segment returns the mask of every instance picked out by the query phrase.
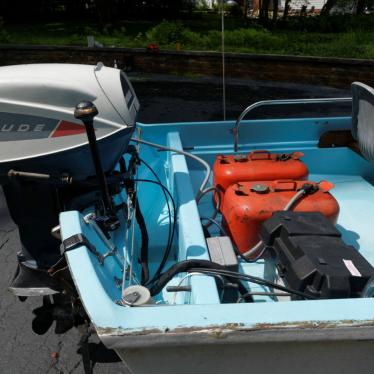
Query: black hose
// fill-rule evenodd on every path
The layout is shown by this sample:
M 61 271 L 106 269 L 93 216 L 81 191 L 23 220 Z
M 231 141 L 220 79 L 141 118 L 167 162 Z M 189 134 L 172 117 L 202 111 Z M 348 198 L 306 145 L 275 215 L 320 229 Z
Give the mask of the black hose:
M 162 183 L 158 175 L 153 169 L 147 162 L 140 158 L 139 157 L 140 162 L 144 164 L 149 170 L 155 178 L 158 183 L 161 187 L 164 195 L 168 211 L 168 219 L 169 223 L 168 230 L 168 239 L 163 258 L 158 269 L 157 269 L 153 278 L 149 283 L 151 283 L 155 277 L 156 277 L 161 273 L 168 258 L 170 253 L 175 233 L 176 219 L 177 221 L 175 203 L 170 192 Z M 168 194 L 172 202 L 174 210 L 173 211 L 173 225 L 171 218 L 171 210 L 169 202 Z
M 191 269 L 195 269 L 197 272 L 200 269 L 226 270 L 226 268 L 218 264 L 208 260 L 186 260 L 176 264 L 172 266 L 155 280 L 153 284 L 150 288 L 150 292 L 152 296 L 157 295 L 176 274 L 189 271 Z M 234 277 L 224 275 L 230 283 L 234 283 L 238 285 L 238 289 L 244 299 L 247 301 L 253 302 L 253 297 L 249 295 L 247 290 L 240 280 Z
M 144 218 L 140 208 L 138 198 L 136 198 L 136 205 L 135 216 L 138 223 L 140 229 L 142 242 L 141 249 L 141 253 L 140 257 L 142 268 L 142 283 L 143 285 L 147 283 L 149 279 L 148 256 L 149 242 L 149 238 Z
M 162 271 L 166 263 L 171 251 L 175 230 L 176 222 L 177 218 L 177 214 L 175 202 L 170 192 L 163 184 L 156 181 L 145 179 L 135 179 L 133 180 L 137 182 L 141 182 L 152 183 L 158 185 L 167 193 L 172 203 L 173 208 L 173 212 L 174 218 L 173 223 L 172 234 L 170 244 L 166 249 L 160 264 L 156 272 L 151 281 L 147 283 L 150 284 L 157 278 L 158 278 Z
M 142 270 L 142 282 L 141 280 L 142 286 L 148 282 L 149 278 L 148 256 L 149 238 L 145 221 L 140 208 L 139 202 L 137 197 L 135 197 L 135 203 L 134 201 L 135 211 L 135 217 L 138 223 L 140 229 L 141 237 L 142 245 L 141 243 L 140 259 Z M 134 190 L 134 180 L 129 179 L 124 182 L 127 193 L 131 190 Z M 120 160 L 120 170 L 123 175 L 127 172 L 126 162 L 122 157 Z
M 166 251 L 172 244 L 172 226 L 171 211 L 168 196 L 164 188 L 161 188 L 166 202 L 168 213 L 168 219 L 169 223 L 168 230 L 168 239 L 166 247 Z M 157 182 L 161 185 L 163 185 L 162 184 L 161 180 L 157 174 L 153 169 L 147 162 L 140 158 L 139 157 L 140 162 L 149 169 L 149 170 L 155 178 Z
M 247 274 L 243 274 L 238 272 L 234 272 L 230 271 L 225 268 L 220 270 L 213 269 L 209 270 L 210 269 L 205 269 L 193 268 L 188 271 L 199 271 L 203 273 L 207 273 L 218 274 L 224 276 L 228 276 L 257 284 L 265 286 L 283 291 L 289 293 L 296 295 L 305 299 L 315 299 L 315 297 L 308 295 L 303 292 L 296 290 L 291 289 L 285 286 L 280 285 L 272 282 L 265 279 L 253 276 Z

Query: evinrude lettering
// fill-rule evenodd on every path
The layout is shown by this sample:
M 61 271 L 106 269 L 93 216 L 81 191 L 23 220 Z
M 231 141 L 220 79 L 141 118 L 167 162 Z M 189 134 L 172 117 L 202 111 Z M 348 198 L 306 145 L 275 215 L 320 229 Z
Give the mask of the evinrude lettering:
M 0 131 L 3 132 L 39 132 L 44 131 L 45 125 L 46 124 L 38 124 L 34 125 L 26 124 L 21 124 L 17 125 L 13 124 L 2 124 L 4 125 L 0 125 Z
M 43 131 L 45 126 L 44 124 L 37 124 L 35 127 L 34 131 Z
M 30 131 L 30 125 L 26 124 L 21 124 L 18 128 L 17 132 L 18 131 Z
M 3 126 L 2 124 L 1 131 L 7 132 L 12 131 L 13 127 L 15 126 L 13 125 L 8 125 L 4 124 Z

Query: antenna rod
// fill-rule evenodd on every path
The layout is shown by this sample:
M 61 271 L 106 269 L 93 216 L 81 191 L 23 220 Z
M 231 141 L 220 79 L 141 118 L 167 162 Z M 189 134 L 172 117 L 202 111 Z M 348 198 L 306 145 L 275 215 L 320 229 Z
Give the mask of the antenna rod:
M 224 9 L 224 2 L 225 1 L 221 0 L 221 26 L 222 44 L 222 48 L 221 46 L 222 52 L 222 91 L 223 97 L 222 95 L 223 105 L 223 119 L 225 122 L 226 118 L 226 87 L 225 66 L 225 30 Z

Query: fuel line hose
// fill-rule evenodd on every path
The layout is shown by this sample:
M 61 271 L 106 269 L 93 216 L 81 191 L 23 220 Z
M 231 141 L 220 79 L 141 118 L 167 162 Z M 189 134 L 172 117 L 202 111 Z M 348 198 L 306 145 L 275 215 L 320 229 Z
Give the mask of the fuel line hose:
M 204 269 L 220 270 L 223 271 L 227 269 L 219 264 L 212 262 L 208 260 L 186 260 L 176 264 L 172 266 L 155 280 L 152 285 L 149 289 L 152 296 L 157 295 L 176 274 L 186 272 L 191 269 L 195 269 L 199 268 Z M 251 295 L 248 295 L 248 291 L 241 281 L 239 279 L 229 276 L 225 276 L 230 283 L 237 284 L 238 290 L 245 300 L 250 302 L 254 301 Z

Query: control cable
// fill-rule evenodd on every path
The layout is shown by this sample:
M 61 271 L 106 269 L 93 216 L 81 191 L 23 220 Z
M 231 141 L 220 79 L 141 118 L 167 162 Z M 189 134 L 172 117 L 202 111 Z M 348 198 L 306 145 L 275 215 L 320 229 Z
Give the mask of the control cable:
M 298 201 L 305 196 L 309 194 L 316 192 L 316 188 L 313 184 L 306 183 L 291 199 L 286 205 L 283 210 L 283 211 L 287 211 L 291 210 L 297 201 Z M 267 247 L 261 248 L 264 246 L 263 241 L 259 241 L 255 246 L 243 253 L 243 257 L 248 261 L 253 262 L 257 260 L 261 257 L 266 248 Z M 262 248 L 262 252 L 261 250 L 259 254 L 258 252 Z M 255 257 L 251 259 L 254 255 Z
M 289 288 L 272 282 L 262 278 L 257 277 L 242 273 L 229 271 L 225 269 L 221 270 L 213 269 L 207 269 L 193 268 L 188 270 L 192 272 L 212 273 L 239 279 L 265 286 L 299 296 L 305 299 L 310 299 L 314 301 L 315 297 L 306 294 L 300 291 L 294 290 Z
M 179 262 L 173 265 L 166 271 L 162 274 L 160 274 L 149 289 L 152 296 L 157 295 L 167 284 L 176 274 L 187 272 L 192 272 L 191 268 L 194 269 L 193 272 L 201 272 L 204 270 L 212 270 L 222 271 L 226 269 L 221 265 L 208 260 L 200 260 L 194 259 L 192 260 L 187 260 Z M 231 276 L 230 274 L 222 274 L 227 278 L 230 283 L 234 283 L 238 285 L 238 290 L 244 299 L 251 302 L 253 301 L 252 295 L 247 295 L 248 291 L 239 278 L 235 276 Z
M 158 268 L 155 274 L 151 280 L 146 283 L 148 284 L 152 284 L 156 278 L 160 275 L 166 263 L 171 251 L 172 245 L 175 229 L 176 223 L 176 219 L 173 220 L 173 225 L 170 243 L 171 243 L 169 247 L 166 248 L 165 252 Z M 166 192 L 170 199 L 172 204 L 174 218 L 175 216 L 176 218 L 177 214 L 175 203 L 175 202 L 170 192 L 163 184 L 156 181 L 145 179 L 134 179 L 134 181 L 138 182 L 142 182 L 155 184 L 158 185 Z
M 158 149 L 164 151 L 168 151 L 183 155 L 192 159 L 198 162 L 202 165 L 203 165 L 206 170 L 206 174 L 202 183 L 196 196 L 196 200 L 199 200 L 204 193 L 205 193 L 206 187 L 209 181 L 211 173 L 211 167 L 206 161 L 199 157 L 188 152 L 174 148 L 168 147 L 140 139 L 136 138 L 131 138 L 131 141 L 150 146 Z
M 171 209 L 170 207 L 168 195 L 165 191 L 166 187 L 165 186 L 161 188 L 166 202 L 168 213 L 168 238 L 166 247 L 164 252 L 167 257 L 170 252 L 173 240 L 175 233 L 175 224 L 172 225 Z M 162 184 L 161 180 L 157 174 L 154 170 L 147 162 L 140 158 L 139 157 L 140 162 L 144 164 L 149 170 L 155 178 L 160 186 L 162 186 Z M 174 208 L 173 217 L 173 222 L 176 222 L 177 218 L 176 215 L 176 211 Z M 171 195 L 169 190 L 169 196 Z M 157 274 L 158 270 L 157 270 L 155 274 Z M 160 273 L 163 270 L 161 269 Z

